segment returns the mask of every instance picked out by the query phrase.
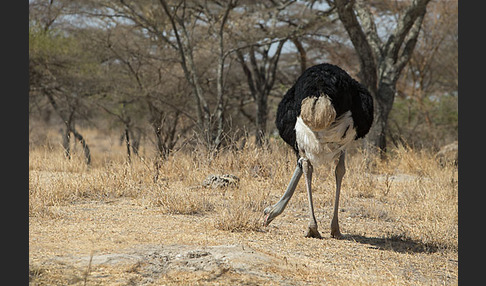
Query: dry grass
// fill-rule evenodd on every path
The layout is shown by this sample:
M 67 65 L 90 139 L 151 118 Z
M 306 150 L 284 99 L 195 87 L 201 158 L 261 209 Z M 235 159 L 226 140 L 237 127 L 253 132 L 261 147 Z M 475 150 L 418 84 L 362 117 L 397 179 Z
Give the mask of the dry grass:
M 126 244 L 160 243 L 160 233 L 164 233 L 165 243 L 198 244 L 244 243 L 283 262 L 269 266 L 264 270 L 275 275 L 290 275 L 295 283 L 320 285 L 323 278 L 329 285 L 358 284 L 366 285 L 373 284 L 406 285 L 421 284 L 457 284 L 457 263 L 458 239 L 458 186 L 457 167 L 450 165 L 441 167 L 432 153 L 399 148 L 391 151 L 387 161 L 365 159 L 365 154 L 354 149 L 347 158 L 347 171 L 343 181 L 340 220 L 346 240 L 327 239 L 334 196 L 334 169 L 329 166 L 315 168 L 313 184 L 316 213 L 325 240 L 303 239 L 303 231 L 307 224 L 307 199 L 302 181 L 285 212 L 267 228 L 262 227 L 262 209 L 277 201 L 285 189 L 295 166 L 295 155 L 280 141 L 272 142 L 268 151 L 249 146 L 243 151 L 224 151 L 213 157 L 203 151 L 177 152 L 160 166 L 158 180 L 154 183 L 155 167 L 150 159 L 150 152 L 145 150 L 145 159 L 134 157 L 131 164 L 127 164 L 124 157 L 124 148 L 116 143 L 116 137 L 103 136 L 94 130 L 84 130 L 87 141 L 91 143 L 93 163 L 90 169 L 84 165 L 80 147 L 70 161 L 64 157 L 61 147 L 55 144 L 55 133 L 48 135 L 45 144 L 32 145 L 29 154 L 29 196 L 31 280 L 34 284 L 63 284 L 67 281 L 83 281 L 82 271 L 86 272 L 86 265 L 74 279 L 73 268 L 55 266 L 46 262 L 48 258 L 68 252 L 70 240 L 52 239 L 63 235 L 77 241 L 75 251 L 90 253 L 97 236 L 101 238 L 111 228 L 107 222 L 102 233 L 96 228 L 81 233 L 83 224 L 91 220 L 108 221 L 114 218 L 105 217 L 114 203 L 113 216 L 123 213 L 126 221 L 120 218 L 111 231 L 124 234 L 117 241 L 104 244 L 96 242 L 97 248 L 110 252 Z M 224 188 L 205 188 L 200 185 L 208 174 L 234 174 L 240 178 L 239 186 Z M 236 279 L 248 280 L 240 273 L 227 269 L 212 281 L 224 284 Z M 84 208 L 78 209 L 83 203 L 98 210 L 89 218 L 81 218 Z M 170 284 L 179 284 L 186 273 L 177 278 L 166 276 L 159 281 Z M 346 252 L 342 258 L 318 250 L 330 248 Z M 186 277 L 193 284 L 206 284 L 204 278 Z M 367 259 L 374 259 L 375 265 L 366 264 Z M 118 284 L 100 279 L 104 284 Z

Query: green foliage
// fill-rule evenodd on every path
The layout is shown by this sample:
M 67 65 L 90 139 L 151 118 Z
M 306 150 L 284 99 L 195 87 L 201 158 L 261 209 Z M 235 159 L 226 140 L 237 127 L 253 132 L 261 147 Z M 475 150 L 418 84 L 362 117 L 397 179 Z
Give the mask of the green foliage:
M 87 43 L 85 44 L 82 36 L 70 35 L 65 32 L 53 29 L 46 31 L 34 25 L 29 27 L 29 56 L 31 61 L 34 65 L 47 65 L 51 72 L 58 74 L 75 76 L 80 77 L 93 77 L 101 74 L 100 63 L 96 60 L 96 56 L 90 49 L 86 49 Z
M 195 91 L 191 84 L 197 74 L 202 97 L 207 101 L 208 109 L 212 114 L 218 104 L 217 89 L 217 37 L 207 25 L 219 23 L 216 15 L 220 8 L 205 11 L 215 19 L 188 16 L 199 12 L 189 1 L 184 9 L 173 7 L 177 13 L 186 11 L 187 39 L 183 38 L 183 44 L 193 56 L 194 70 L 185 72 L 192 76 L 189 80 L 180 64 L 180 58 L 172 29 L 161 7 L 149 1 L 142 1 L 126 3 L 117 1 L 50 1 L 29 1 L 29 63 L 30 107 L 40 114 L 50 114 L 51 106 L 44 95 L 48 92 L 54 95 L 60 110 L 76 109 L 76 124 L 96 122 L 97 126 L 124 128 L 129 122 L 129 127 L 147 132 L 169 133 L 171 123 L 177 123 L 176 138 L 182 138 L 179 142 L 196 142 L 194 134 L 201 131 L 192 127 L 198 125 Z M 250 61 L 249 52 L 250 46 L 259 51 L 254 57 L 255 67 L 265 67 L 264 60 L 271 45 L 264 45 L 269 39 L 280 38 L 290 35 L 292 40 L 287 41 L 280 57 L 274 84 L 268 98 L 267 136 L 276 136 L 274 118 L 279 101 L 301 72 L 301 65 L 308 66 L 325 61 L 337 64 L 354 74 L 358 73 L 357 58 L 343 29 L 322 12 L 297 1 L 282 8 L 270 5 L 264 10 L 259 9 L 260 4 L 244 4 L 231 11 L 224 33 L 224 52 L 239 49 L 244 53 L 243 61 Z M 433 46 L 425 42 L 415 48 L 421 56 L 416 59 L 417 64 L 404 79 L 403 87 L 420 88 L 415 84 L 422 79 L 419 93 L 452 93 L 433 97 L 415 98 L 396 97 L 387 128 L 389 146 L 405 142 L 411 146 L 436 148 L 457 138 L 458 120 L 456 87 L 454 78 L 457 61 L 453 53 L 434 57 L 440 59 L 441 65 L 430 65 L 430 69 L 422 70 L 424 60 L 430 60 L 426 51 L 434 51 Z M 256 125 L 257 100 L 251 92 L 237 56 L 235 52 L 227 54 L 224 68 L 223 93 L 224 131 L 227 138 L 239 138 L 241 130 L 252 130 Z M 424 35 L 433 39 L 439 33 L 435 26 L 424 26 Z M 452 52 L 457 45 L 453 37 L 444 39 L 439 46 L 451 45 Z M 430 9 L 432 16 L 448 16 L 447 11 Z M 301 43 L 303 51 L 299 52 L 296 43 Z M 283 15 L 289 16 L 282 23 L 279 19 Z M 293 32 L 293 25 L 302 27 Z M 383 6 L 385 13 L 390 8 Z
M 29 26 L 29 56 L 39 58 L 49 62 L 50 59 L 61 58 L 69 58 L 78 56 L 82 54 L 82 52 L 76 39 L 72 37 L 64 36 L 61 31 L 50 30 L 46 31 L 34 26 Z
M 390 138 L 393 143 L 398 144 L 400 140 L 413 147 L 438 149 L 442 146 L 452 141 L 457 140 L 458 122 L 458 96 L 451 94 L 445 94 L 438 96 L 429 96 L 419 100 L 415 98 L 407 97 L 396 97 L 389 119 L 388 132 Z
M 442 96 L 439 101 L 437 105 L 434 105 L 432 112 L 434 115 L 435 122 L 439 125 L 449 126 L 457 131 L 458 127 L 458 100 L 457 96 L 449 94 L 445 94 L 447 95 Z

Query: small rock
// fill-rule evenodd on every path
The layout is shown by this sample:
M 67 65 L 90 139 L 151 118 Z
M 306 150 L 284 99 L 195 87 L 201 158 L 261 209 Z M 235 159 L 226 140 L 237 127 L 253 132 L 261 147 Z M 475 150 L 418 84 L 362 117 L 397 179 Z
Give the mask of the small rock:
M 236 186 L 239 184 L 240 179 L 236 176 L 231 174 L 217 175 L 211 174 L 213 175 L 209 175 L 203 182 L 202 185 L 205 187 L 217 188 L 221 187 Z
M 453 164 L 457 166 L 458 162 L 458 141 L 455 141 L 451 143 L 442 147 L 436 155 L 436 157 L 441 165 L 443 166 L 447 164 Z

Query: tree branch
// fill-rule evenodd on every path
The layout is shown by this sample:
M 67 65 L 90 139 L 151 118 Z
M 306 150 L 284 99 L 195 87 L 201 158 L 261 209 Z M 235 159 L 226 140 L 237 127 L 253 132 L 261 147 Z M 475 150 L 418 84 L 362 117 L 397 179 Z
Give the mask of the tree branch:
M 286 40 L 285 38 L 285 40 L 281 40 L 278 45 L 277 49 L 274 56 L 270 59 L 269 67 L 267 71 L 267 80 L 265 86 L 265 90 L 264 95 L 267 96 L 270 92 L 274 84 L 277 67 L 283 46 L 285 44 Z
M 338 14 L 339 17 L 349 35 L 351 41 L 357 52 L 360 62 L 361 69 L 360 74 L 360 78 L 372 93 L 377 89 L 377 76 L 376 72 L 377 70 L 376 57 L 380 55 L 375 55 L 359 22 L 353 8 L 355 0 L 347 1 L 349 0 L 335 0 L 334 2 L 337 8 Z
M 301 73 L 302 73 L 306 70 L 307 66 L 307 56 L 306 51 L 301 42 L 298 38 L 292 38 L 292 41 L 299 53 L 300 59 L 299 58 L 301 69 Z
M 357 0 L 355 6 L 355 10 L 358 16 L 361 20 L 362 25 L 364 29 L 366 37 L 370 45 L 373 50 L 375 57 L 382 54 L 381 47 L 382 43 L 379 37 L 373 17 L 373 16 L 369 8 L 369 4 L 363 2 L 363 0 Z
M 412 28 L 416 22 L 417 18 L 422 17 L 425 13 L 427 4 L 431 0 L 414 0 L 412 5 L 408 8 L 404 15 L 399 19 L 395 33 L 391 36 L 389 38 L 386 44 L 384 51 L 389 56 L 395 60 L 397 60 L 400 49 L 407 35 Z M 423 22 L 420 19 L 419 23 Z M 417 27 L 420 29 L 420 26 Z
M 253 83 L 253 79 L 252 74 L 245 61 L 242 53 L 241 50 L 236 50 L 239 62 L 240 63 L 245 74 L 247 79 L 248 84 L 250 89 L 250 93 L 255 100 L 255 98 L 254 97 L 256 93 L 256 89 Z
M 409 61 L 412 55 L 414 49 L 416 45 L 418 37 L 420 33 L 422 22 L 426 12 L 425 8 L 416 20 L 410 31 L 408 36 L 408 40 L 406 41 L 405 46 L 395 66 L 398 71 L 401 71 L 404 67 Z

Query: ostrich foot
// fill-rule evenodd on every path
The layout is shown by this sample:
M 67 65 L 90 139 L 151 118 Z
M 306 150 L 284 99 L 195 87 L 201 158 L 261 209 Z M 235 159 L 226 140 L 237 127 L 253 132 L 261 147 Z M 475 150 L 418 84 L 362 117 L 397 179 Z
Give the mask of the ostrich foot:
M 331 232 L 331 237 L 338 239 L 342 239 L 343 237 L 343 236 L 340 231 L 339 228 L 337 229 L 332 229 Z
M 321 239 L 322 237 L 319 232 L 318 233 L 317 227 L 311 227 L 309 226 L 308 230 L 305 236 L 305 237 L 310 238 L 316 238 Z

